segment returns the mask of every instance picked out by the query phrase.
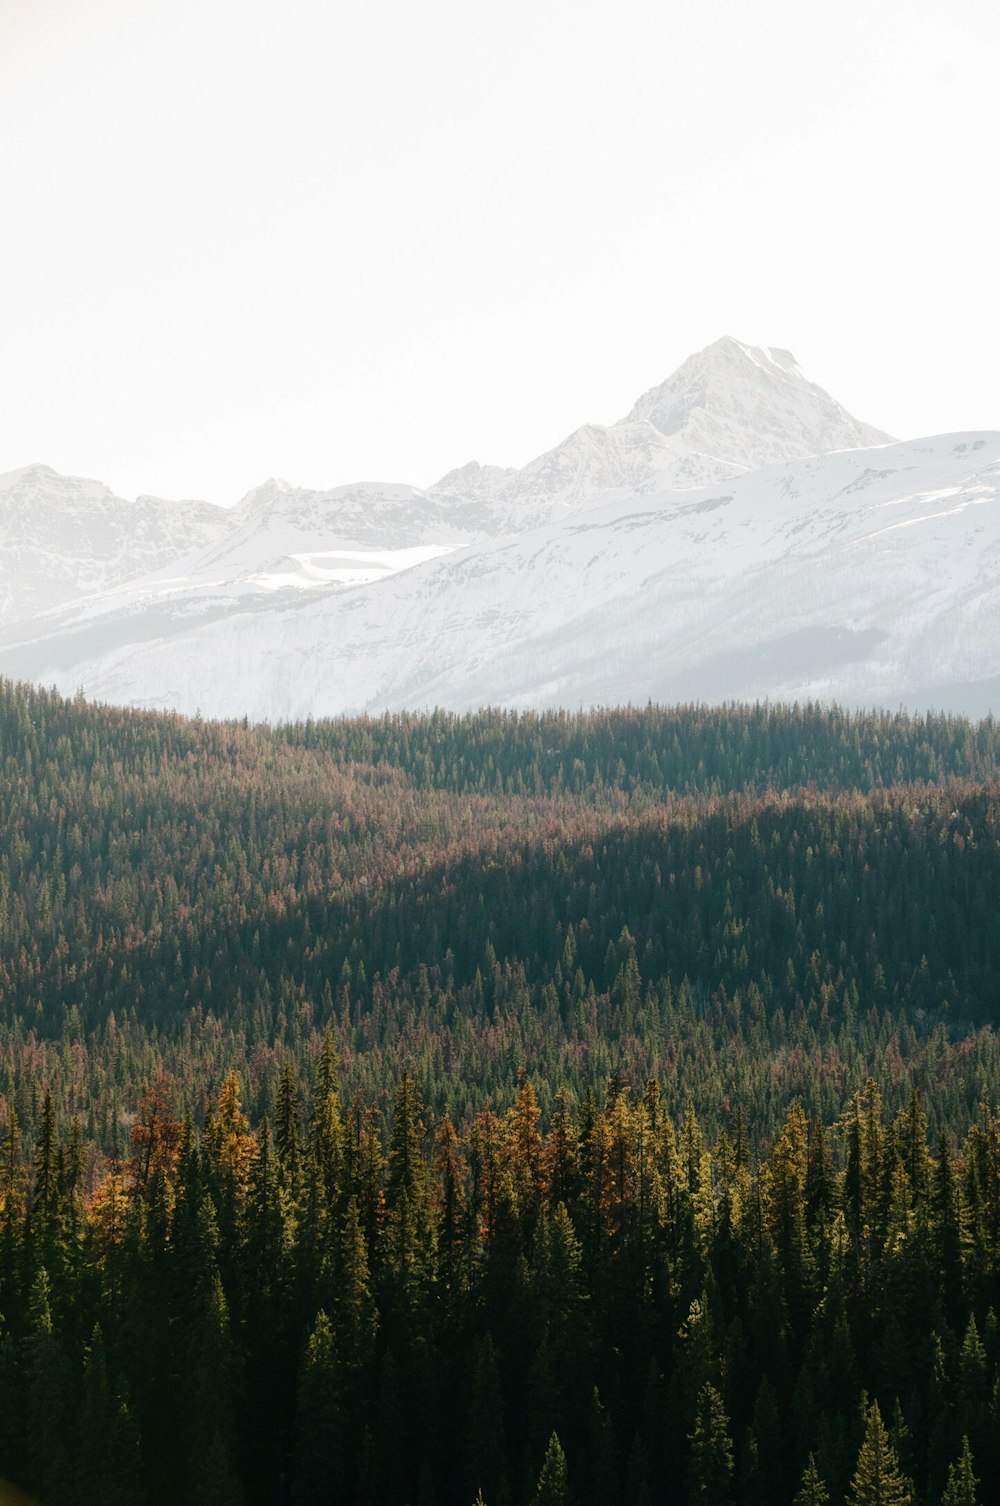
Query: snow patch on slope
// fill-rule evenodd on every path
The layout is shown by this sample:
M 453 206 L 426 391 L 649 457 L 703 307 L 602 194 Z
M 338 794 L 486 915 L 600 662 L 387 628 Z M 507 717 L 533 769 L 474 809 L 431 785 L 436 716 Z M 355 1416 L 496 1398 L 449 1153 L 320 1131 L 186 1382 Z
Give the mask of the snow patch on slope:
M 821 697 L 853 704 L 892 704 L 983 683 L 1000 674 L 1000 434 L 976 434 L 890 446 L 782 463 L 710 488 L 635 494 L 576 510 L 526 532 L 462 548 L 373 584 L 286 599 L 194 620 L 149 608 L 130 621 L 128 643 L 117 642 L 107 622 L 65 624 L 49 637 L 7 646 L 5 668 L 15 659 L 36 678 L 112 700 L 275 719 L 399 707 L 510 705 L 589 705 L 646 700 Z

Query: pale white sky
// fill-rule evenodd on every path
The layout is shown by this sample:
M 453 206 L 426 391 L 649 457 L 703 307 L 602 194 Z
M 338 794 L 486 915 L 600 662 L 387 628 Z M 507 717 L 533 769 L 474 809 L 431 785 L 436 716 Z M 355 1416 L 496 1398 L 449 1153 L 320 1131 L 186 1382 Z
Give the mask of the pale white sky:
M 792 0 L 542 0 L 354 0 L 0 0 L 0 471 L 36 461 L 103 480 L 128 497 L 142 491 L 231 502 L 272 473 L 315 487 L 373 478 L 427 483 L 468 458 L 520 465 L 586 420 L 611 422 L 685 357 L 722 334 L 792 348 L 804 370 L 860 416 L 901 436 L 1000 425 L 1000 111 L 1000 21 L 994 0 L 839 0 L 835 6 Z

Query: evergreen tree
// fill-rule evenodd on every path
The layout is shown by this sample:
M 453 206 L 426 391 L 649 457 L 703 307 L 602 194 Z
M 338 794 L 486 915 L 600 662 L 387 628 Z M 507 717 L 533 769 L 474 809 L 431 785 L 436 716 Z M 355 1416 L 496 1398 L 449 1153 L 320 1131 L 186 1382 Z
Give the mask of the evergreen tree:
M 535 1491 L 530 1506 L 571 1506 L 573 1498 L 569 1487 L 567 1463 L 566 1458 L 557 1435 L 554 1431 L 550 1437 Z
M 814 1456 L 810 1454 L 799 1489 L 794 1498 L 793 1506 L 827 1506 L 830 1498 L 825 1484 L 819 1473 Z
M 295 1506 L 323 1506 L 332 1498 L 338 1498 L 344 1485 L 342 1439 L 340 1435 L 335 1352 L 332 1331 L 327 1315 L 321 1311 L 317 1315 L 306 1348 L 299 1378 L 292 1471 L 292 1490 Z
M 347 1384 L 361 1371 L 370 1356 L 378 1325 L 378 1316 L 371 1290 L 367 1251 L 358 1216 L 357 1201 L 353 1196 L 348 1203 L 343 1222 L 339 1255 L 339 1275 L 336 1306 L 339 1362 Z
M 68 1499 L 71 1475 L 70 1447 L 71 1373 L 67 1357 L 53 1320 L 50 1283 L 45 1267 L 38 1270 L 30 1297 L 24 1360 L 27 1457 L 30 1483 L 47 1506 L 64 1506 Z
M 882 1420 L 877 1402 L 873 1402 L 867 1412 L 864 1438 L 859 1453 L 850 1491 L 850 1506 L 910 1506 L 911 1497 L 900 1469 L 898 1459 Z
M 311 1161 L 321 1181 L 327 1207 L 332 1211 L 338 1209 L 342 1188 L 344 1149 L 344 1128 L 342 1118 L 339 1082 L 338 1055 L 332 1027 L 327 1025 L 317 1066 L 309 1128 L 309 1149 Z M 291 1124 L 287 1122 L 282 1132 L 286 1137 L 292 1134 Z
M 941 1506 L 981 1506 L 977 1494 L 978 1481 L 974 1473 L 972 1457 L 968 1437 L 963 1437 L 961 1454 L 957 1462 L 950 1464 L 947 1483 L 941 1499 Z
M 397 1302 L 408 1323 L 417 1325 L 433 1272 L 434 1262 L 434 1223 L 429 1172 L 424 1152 L 424 1127 L 418 1090 L 409 1074 L 405 1071 L 400 1078 L 394 1105 L 389 1147 L 386 1190 L 386 1254 Z
M 694 1428 L 690 1435 L 689 1488 L 688 1497 L 693 1506 L 726 1506 L 730 1499 L 729 1487 L 734 1468 L 732 1443 L 729 1431 L 729 1423 L 720 1394 L 710 1383 L 705 1383 L 699 1392 Z
M 587 1466 L 590 1498 L 595 1506 L 616 1506 L 618 1481 L 614 1429 L 607 1411 L 602 1404 L 595 1386 L 592 1397 L 588 1420 Z
M 281 1165 L 294 1185 L 298 1169 L 299 1139 L 299 1119 L 298 1088 L 292 1061 L 287 1056 L 283 1062 L 278 1089 L 275 1124 L 275 1144 Z

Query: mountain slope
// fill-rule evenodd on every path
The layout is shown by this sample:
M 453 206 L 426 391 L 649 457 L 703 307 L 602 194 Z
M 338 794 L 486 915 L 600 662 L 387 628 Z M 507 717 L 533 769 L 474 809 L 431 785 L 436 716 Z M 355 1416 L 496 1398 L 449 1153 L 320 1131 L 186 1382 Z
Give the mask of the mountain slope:
M 953 436 L 794 461 L 747 474 L 717 488 L 636 495 L 577 511 L 536 529 L 463 548 L 372 585 L 282 599 L 261 598 L 225 614 L 192 618 L 184 604 L 134 604 L 120 621 L 69 614 L 3 649 L 4 670 L 115 701 L 223 715 L 286 718 L 392 707 L 510 705 L 582 705 L 647 700 L 815 697 L 864 704 L 953 704 L 991 702 L 1000 665 L 1000 433 Z
M 145 496 L 132 503 L 116 496 L 100 482 L 60 475 L 47 466 L 35 465 L 0 476 L 0 624 L 13 622 L 159 569 L 217 538 L 227 525 L 227 510 L 198 502 L 168 502 Z
M 442 495 L 433 496 L 401 483 L 365 483 L 322 491 L 294 487 L 274 478 L 248 494 L 228 516 L 225 529 L 211 544 L 157 574 L 134 581 L 118 593 L 121 601 L 181 593 L 193 599 L 215 597 L 231 599 L 289 589 L 311 589 L 375 581 L 489 534 L 494 523 L 491 509 Z
M 144 497 L 130 504 L 103 485 L 35 466 L 0 477 L 0 626 L 23 622 L 77 600 L 109 594 L 109 608 L 117 612 L 124 598 L 190 595 L 193 604 L 290 589 L 341 585 L 382 578 L 444 549 L 533 528 L 597 500 L 726 480 L 754 466 L 803 454 L 882 443 L 887 437 L 856 420 L 804 376 L 786 353 L 757 350 L 726 337 L 690 359 L 668 381 L 639 400 L 629 417 L 614 426 L 587 424 L 519 470 L 468 463 L 426 491 L 399 484 L 365 484 L 318 491 L 269 480 L 232 509 Z
M 790 354 L 726 339 L 695 355 L 614 426 L 586 425 L 520 470 L 467 465 L 428 490 L 372 482 L 319 492 L 269 480 L 230 510 L 143 500 L 131 507 L 100 486 L 36 468 L 0 479 L 4 621 L 0 617 L 0 671 L 112 700 L 214 714 L 278 719 L 389 707 L 605 704 L 648 700 L 812 697 L 864 704 L 936 706 L 977 714 L 1000 707 L 1000 435 L 951 435 L 900 445 L 858 420 L 803 376 Z

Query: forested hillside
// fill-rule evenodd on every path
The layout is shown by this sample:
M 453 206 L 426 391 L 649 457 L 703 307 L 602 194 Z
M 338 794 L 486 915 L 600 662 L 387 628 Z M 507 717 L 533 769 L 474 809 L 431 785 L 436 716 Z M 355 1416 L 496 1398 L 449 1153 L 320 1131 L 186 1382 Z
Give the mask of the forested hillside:
M 741 707 L 542 715 L 412 716 L 263 728 L 104 709 L 0 681 L 0 1470 L 51 1506 L 174 1501 L 474 1506 L 648 1503 L 912 1502 L 968 1506 L 1000 1495 L 1000 1122 L 999 730 L 993 723 Z

